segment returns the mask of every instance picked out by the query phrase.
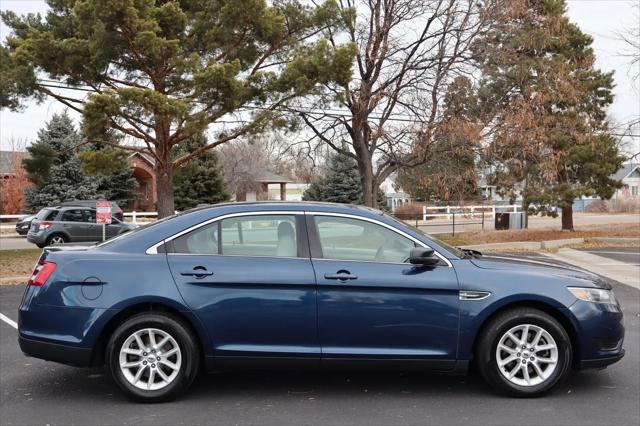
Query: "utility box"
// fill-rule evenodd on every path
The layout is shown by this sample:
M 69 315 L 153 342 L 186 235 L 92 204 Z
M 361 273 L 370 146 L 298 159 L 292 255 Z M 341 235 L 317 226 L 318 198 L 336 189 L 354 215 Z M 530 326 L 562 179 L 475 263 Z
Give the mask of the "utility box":
M 494 223 L 495 230 L 508 230 L 510 225 L 510 217 L 509 213 L 496 213 L 495 216 L 495 225 Z
M 524 227 L 524 213 L 520 212 L 516 212 L 512 213 L 508 213 L 509 217 L 509 229 L 523 229 Z

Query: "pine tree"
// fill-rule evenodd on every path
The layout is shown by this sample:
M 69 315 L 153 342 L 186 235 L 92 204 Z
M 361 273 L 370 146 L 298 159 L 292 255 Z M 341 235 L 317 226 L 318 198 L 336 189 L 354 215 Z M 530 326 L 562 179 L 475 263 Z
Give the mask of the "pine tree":
M 622 159 L 609 132 L 605 108 L 613 102 L 613 75 L 595 69 L 591 38 L 567 20 L 565 0 L 513 0 L 508 2 L 492 31 L 476 45 L 476 56 L 480 58 L 483 77 L 481 92 L 483 110 L 487 111 L 495 127 L 488 153 L 488 162 L 498 170 L 494 177 L 504 194 L 513 197 L 517 191 L 522 194 L 524 207 L 533 212 L 554 215 L 556 207 L 562 209 L 562 229 L 573 230 L 572 205 L 575 198 L 592 195 L 609 198 L 618 184 L 607 177 L 619 169 Z
M 229 200 L 230 196 L 227 189 L 222 169 L 219 164 L 215 151 L 206 151 L 203 155 L 176 170 L 173 177 L 174 193 L 176 209 L 181 210 L 192 208 L 200 204 L 213 204 Z M 193 137 L 178 150 L 173 153 L 177 156 L 198 149 L 207 145 L 206 135 L 200 134 Z
M 44 185 L 27 189 L 25 193 L 26 199 L 26 203 L 31 209 L 35 211 L 48 206 L 53 206 L 65 201 L 76 200 L 90 200 L 102 197 L 98 192 L 98 182 L 85 174 L 81 169 L 80 162 L 78 158 L 74 156 L 63 162 L 56 163 L 52 167 L 48 178 Z
M 38 131 L 38 137 L 35 143 L 27 147 L 28 156 L 23 161 L 23 165 L 31 182 L 37 186 L 42 186 L 48 179 L 52 167 L 56 162 L 63 163 L 71 157 L 75 155 L 75 150 L 80 141 L 80 136 L 76 130 L 70 117 L 66 111 L 61 114 L 54 114 L 50 121 L 46 123 L 45 127 Z
M 338 203 L 349 203 L 354 204 L 361 203 L 362 197 L 362 191 L 361 180 L 355 160 L 342 154 L 332 155 L 329 162 L 328 169 L 324 184 L 324 189 L 323 193 L 324 201 Z
M 174 214 L 173 172 L 210 149 L 264 128 L 274 121 L 278 109 L 294 99 L 313 92 L 319 86 L 334 82 L 343 86 L 349 81 L 356 48 L 354 44 L 336 45 L 334 35 L 346 26 L 352 14 L 338 8 L 336 1 L 328 0 L 322 4 L 289 0 L 194 0 L 174 1 L 130 0 L 48 0 L 49 9 L 46 14 L 19 16 L 8 9 L 0 12 L 3 22 L 12 32 L 0 49 L 0 105 L 16 109 L 27 98 L 52 98 L 83 115 L 84 134 L 93 139 L 103 136 L 105 127 L 145 142 L 139 149 L 154 159 L 156 180 L 157 209 L 160 218 Z M 172 158 L 172 149 L 211 127 L 225 130 L 215 134 L 215 140 L 201 151 L 186 152 L 178 158 Z M 227 120 L 227 116 L 257 106 L 263 107 L 236 125 Z M 51 90 L 46 78 L 81 89 L 76 91 Z
M 302 197 L 303 201 L 317 201 L 352 204 L 363 204 L 362 184 L 355 160 L 342 154 L 336 153 L 329 157 L 326 174 L 322 177 L 314 180 L 304 193 Z M 386 197 L 383 191 L 378 188 L 377 195 L 377 204 L 379 209 L 386 209 Z
M 80 136 L 76 130 L 70 117 L 66 113 L 60 114 L 55 114 L 49 122 L 38 133 L 38 140 L 27 149 L 30 154 L 30 158 L 26 158 L 23 163 L 28 175 L 34 186 L 25 191 L 25 203 L 28 208 L 35 211 L 41 208 L 76 199 L 94 199 L 99 197 L 98 184 L 96 180 L 89 177 L 82 171 L 76 152 L 77 147 L 80 141 Z
M 83 172 L 89 176 L 93 177 L 97 183 L 97 190 L 103 199 L 116 202 L 124 209 L 133 202 L 134 196 L 134 191 L 137 185 L 137 181 L 133 176 L 133 172 L 128 165 L 126 152 L 115 147 L 120 141 L 110 132 L 102 138 L 111 141 L 113 145 L 107 146 L 100 143 L 90 144 L 83 149 L 78 155 L 80 159 Z

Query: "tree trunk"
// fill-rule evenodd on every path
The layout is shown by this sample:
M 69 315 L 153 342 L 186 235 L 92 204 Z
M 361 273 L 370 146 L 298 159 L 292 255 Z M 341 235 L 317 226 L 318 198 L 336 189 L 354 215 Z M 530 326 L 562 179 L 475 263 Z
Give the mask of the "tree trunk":
M 562 210 L 561 218 L 562 222 L 562 230 L 574 231 L 573 220 L 573 213 L 572 206 L 567 206 L 569 207 L 563 207 Z
M 157 205 L 158 218 L 161 219 L 173 215 L 175 212 L 173 182 L 172 177 L 173 173 L 171 164 L 163 166 L 158 164 L 156 167 L 156 183 Z
M 367 162 L 366 159 L 359 159 L 358 164 L 361 177 L 362 189 L 363 205 L 374 208 L 377 208 L 377 195 L 376 191 L 372 166 L 371 162 Z
M 175 214 L 173 178 L 173 163 L 171 155 L 171 148 L 169 142 L 169 128 L 165 120 L 156 117 L 156 154 L 158 159 L 155 166 L 156 177 L 157 210 L 159 219 L 167 217 Z

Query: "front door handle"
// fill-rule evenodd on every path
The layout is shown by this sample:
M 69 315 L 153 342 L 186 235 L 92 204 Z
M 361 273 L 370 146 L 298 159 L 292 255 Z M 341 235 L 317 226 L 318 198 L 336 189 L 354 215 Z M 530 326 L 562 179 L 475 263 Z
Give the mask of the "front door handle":
M 328 273 L 324 274 L 325 279 L 332 280 L 347 281 L 354 280 L 358 278 L 357 275 L 353 274 L 346 270 L 341 270 L 334 274 L 332 274 Z
M 199 266 L 195 266 L 192 271 L 184 271 L 180 273 L 183 276 L 193 276 L 197 278 L 197 279 L 201 279 L 208 276 L 212 276 L 214 273 L 210 271 L 207 271 L 205 267 Z

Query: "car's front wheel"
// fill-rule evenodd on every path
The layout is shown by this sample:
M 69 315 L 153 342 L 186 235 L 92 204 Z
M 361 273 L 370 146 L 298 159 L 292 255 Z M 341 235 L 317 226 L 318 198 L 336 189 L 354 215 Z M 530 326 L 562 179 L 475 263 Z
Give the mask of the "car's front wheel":
M 116 383 L 130 396 L 145 402 L 157 402 L 173 399 L 185 391 L 193 381 L 198 372 L 200 359 L 197 342 L 193 334 L 183 322 L 170 315 L 155 312 L 138 314 L 127 320 L 116 329 L 107 346 L 107 364 Z
M 498 390 L 513 396 L 539 396 L 549 391 L 568 375 L 572 358 L 571 341 L 565 329 L 555 318 L 540 310 L 528 308 L 517 308 L 501 313 L 490 321 L 484 329 L 479 342 L 477 356 L 479 369 L 487 382 Z

